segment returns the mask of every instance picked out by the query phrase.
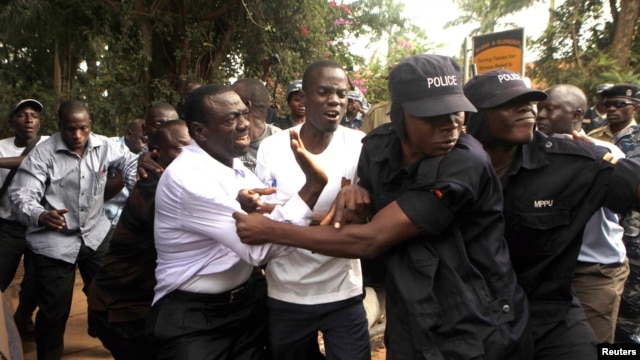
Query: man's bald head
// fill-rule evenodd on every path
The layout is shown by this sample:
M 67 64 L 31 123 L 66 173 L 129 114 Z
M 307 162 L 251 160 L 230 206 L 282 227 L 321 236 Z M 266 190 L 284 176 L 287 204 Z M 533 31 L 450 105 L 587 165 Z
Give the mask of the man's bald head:
M 580 109 L 582 110 L 582 115 L 583 115 L 588 106 L 587 98 L 585 94 L 579 87 L 569 84 L 557 84 L 549 88 L 544 92 L 549 96 L 568 105 L 573 108 Z
M 145 117 L 145 131 L 148 137 L 152 137 L 155 132 L 158 128 L 162 122 L 180 119 L 174 106 L 170 104 L 161 102 L 152 105 L 148 110 Z
M 573 130 L 580 131 L 582 127 L 582 122 L 587 106 L 587 100 L 586 96 L 582 90 L 574 85 L 566 84 L 559 84 L 546 89 L 547 99 L 538 102 L 537 106 L 538 110 L 536 121 L 539 130 L 548 135 L 559 133 L 562 134 L 571 134 Z

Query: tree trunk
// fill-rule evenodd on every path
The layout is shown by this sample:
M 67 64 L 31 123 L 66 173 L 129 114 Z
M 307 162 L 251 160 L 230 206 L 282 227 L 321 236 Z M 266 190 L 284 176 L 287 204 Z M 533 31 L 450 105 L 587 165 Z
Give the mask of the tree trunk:
M 54 92 L 58 97 L 62 92 L 62 73 L 61 68 L 59 48 L 58 42 L 56 39 L 54 42 L 54 67 L 53 76 Z
M 189 40 L 186 35 L 187 31 L 186 29 L 187 15 L 187 7 L 188 5 L 186 0 L 182 0 L 179 5 L 180 7 L 178 25 L 179 33 L 176 34 L 175 38 L 180 40 L 179 45 L 175 46 L 178 49 L 180 49 L 180 57 L 178 61 L 178 78 L 182 78 L 189 74 L 190 47 Z
M 62 91 L 64 95 L 69 95 L 71 91 L 71 80 L 72 72 L 71 68 L 72 68 L 71 64 L 72 62 L 71 58 L 72 46 L 68 37 L 64 49 L 64 55 L 62 69 Z
M 640 0 L 622 0 L 620 3 L 620 11 L 618 11 L 618 17 L 615 26 L 615 32 L 610 49 L 610 53 L 616 58 L 616 63 L 621 69 L 625 69 L 629 64 L 629 55 L 633 46 L 634 40 L 636 35 L 637 23 L 640 16 Z
M 150 100 L 151 96 L 150 91 L 150 82 L 151 78 L 150 73 L 150 64 L 152 56 L 153 46 L 153 39 L 151 26 L 147 20 L 139 17 L 137 22 L 141 32 L 142 52 L 143 81 L 144 95 L 144 104 L 145 108 L 149 106 L 151 101 Z

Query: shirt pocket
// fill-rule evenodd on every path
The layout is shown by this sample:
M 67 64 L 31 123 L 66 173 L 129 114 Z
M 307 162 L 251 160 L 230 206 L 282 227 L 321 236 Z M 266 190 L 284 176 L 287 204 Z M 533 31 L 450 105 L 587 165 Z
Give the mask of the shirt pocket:
M 551 209 L 531 209 L 521 211 L 519 215 L 521 226 L 526 230 L 522 232 L 520 247 L 523 251 L 532 255 L 553 253 L 557 247 L 562 245 L 554 241 L 551 235 L 555 232 L 557 228 L 569 225 L 571 220 L 571 212 L 569 207 L 565 206 L 558 206 Z
M 107 171 L 100 171 L 95 173 L 93 189 L 93 195 L 95 196 L 99 196 L 104 194 L 105 189 L 108 175 Z

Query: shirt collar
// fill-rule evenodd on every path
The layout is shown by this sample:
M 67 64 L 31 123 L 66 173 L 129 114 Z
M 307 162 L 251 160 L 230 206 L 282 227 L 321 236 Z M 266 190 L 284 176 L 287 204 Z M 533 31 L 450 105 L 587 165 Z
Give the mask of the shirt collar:
M 518 172 L 520 167 L 527 169 L 536 169 L 544 166 L 548 163 L 544 155 L 544 150 L 541 148 L 549 141 L 554 141 L 539 131 L 534 131 L 534 138 L 532 142 L 523 145 L 519 148 L 511 168 L 508 173 L 508 176 L 512 175 Z
M 244 166 L 240 158 L 234 158 L 232 162 L 232 166 L 231 168 L 223 164 L 208 153 L 193 140 L 191 144 L 183 148 L 183 151 L 191 152 L 203 158 L 205 162 L 204 166 L 211 166 L 216 167 L 217 171 L 224 172 L 233 172 L 236 177 L 239 176 L 244 178 L 249 170 Z
M 71 152 L 75 153 L 68 147 L 62 138 L 61 133 L 59 132 L 53 136 L 54 148 L 56 152 L 66 151 L 67 152 Z M 91 149 L 99 147 L 103 145 L 104 141 L 98 136 L 91 132 L 87 143 L 87 149 Z

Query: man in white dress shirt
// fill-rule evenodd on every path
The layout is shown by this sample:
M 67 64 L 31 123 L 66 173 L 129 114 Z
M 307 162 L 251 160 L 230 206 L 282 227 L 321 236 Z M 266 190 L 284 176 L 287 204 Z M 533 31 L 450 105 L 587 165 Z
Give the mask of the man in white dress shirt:
M 292 248 L 270 245 L 254 247 L 242 244 L 236 234 L 232 212 L 241 210 L 241 203 L 237 199 L 241 189 L 256 189 L 249 192 L 257 196 L 263 194 L 264 184 L 237 159 L 247 152 L 250 145 L 248 109 L 239 96 L 227 86 L 207 85 L 194 90 L 187 100 L 185 106 L 186 120 L 193 140 L 166 170 L 159 183 L 156 194 L 155 241 L 158 255 L 156 273 L 157 284 L 152 309 L 148 319 L 148 328 L 153 335 L 160 359 L 265 359 L 266 330 L 266 281 L 256 267 L 277 256 L 292 252 Z M 295 196 L 283 206 L 276 206 L 269 216 L 273 219 L 300 224 L 308 224 L 312 217 L 312 209 L 327 181 L 326 175 L 316 166 L 294 133 L 290 144 L 306 176 L 306 182 Z M 257 201 L 259 211 L 263 211 L 262 203 Z

